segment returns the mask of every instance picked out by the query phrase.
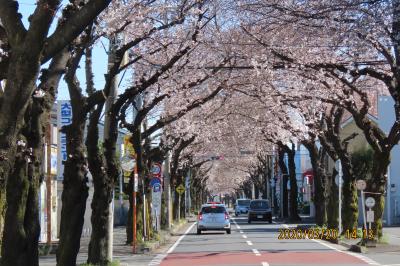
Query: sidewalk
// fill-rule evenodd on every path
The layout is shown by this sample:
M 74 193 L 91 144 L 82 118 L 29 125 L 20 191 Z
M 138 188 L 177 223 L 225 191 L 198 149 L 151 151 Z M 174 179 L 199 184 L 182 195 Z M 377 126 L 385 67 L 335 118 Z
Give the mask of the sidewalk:
M 383 238 L 381 243 L 377 243 L 375 247 L 369 247 L 367 248 L 358 246 L 357 243 L 361 242 L 361 238 L 354 239 L 350 239 L 342 238 L 337 243 L 355 252 L 370 253 L 395 252 L 400 252 L 400 226 L 384 226 L 383 231 Z M 286 219 L 277 218 L 276 221 L 281 222 L 287 223 L 289 225 L 297 225 L 296 228 L 299 229 L 306 229 L 315 226 L 315 222 L 313 217 L 305 216 L 301 216 L 302 222 L 291 222 Z
M 339 240 L 339 244 L 346 247 L 351 251 L 355 252 L 359 252 L 367 254 L 370 253 L 396 252 L 400 252 L 400 227 L 383 227 L 383 237 L 381 242 L 376 244 L 376 246 L 372 247 L 362 247 L 357 245 L 361 240 L 361 238 L 353 239 L 346 239 L 346 238 Z
M 114 227 L 113 260 L 115 261 L 119 261 L 121 266 L 132 266 L 130 265 L 141 266 L 148 265 L 156 253 L 164 251 L 166 245 L 172 242 L 191 225 L 189 224 L 194 221 L 192 217 L 187 217 L 186 220 L 182 220 L 180 224 L 172 226 L 171 232 L 163 230 L 160 233 L 160 240 L 158 241 L 153 240 L 145 243 L 145 251 L 140 251 L 136 254 L 132 254 L 132 246 L 125 244 L 126 240 L 126 236 L 125 227 Z M 86 236 L 81 238 L 80 250 L 77 259 L 77 265 L 84 263 L 86 263 L 88 254 L 88 245 L 91 237 Z M 39 266 L 56 266 L 56 254 L 46 255 L 39 258 Z

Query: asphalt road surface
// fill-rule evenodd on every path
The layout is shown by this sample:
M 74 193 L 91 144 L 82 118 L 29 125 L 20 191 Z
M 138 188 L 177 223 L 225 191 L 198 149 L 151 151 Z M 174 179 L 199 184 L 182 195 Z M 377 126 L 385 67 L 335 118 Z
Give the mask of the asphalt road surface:
M 353 265 L 385 265 L 396 266 L 400 265 L 399 254 L 386 254 L 380 258 L 378 262 L 363 254 L 349 252 L 342 246 L 331 244 L 321 240 L 299 239 L 278 239 L 278 232 L 280 228 L 290 228 L 291 225 L 273 223 L 255 222 L 248 224 L 245 216 L 232 219 L 232 234 L 229 235 L 224 232 L 204 232 L 200 235 L 196 235 L 196 225 L 194 224 L 169 248 L 167 252 L 157 255 L 153 259 L 148 265 L 152 266 L 156 265 L 167 266 L 181 266 L 216 265 L 220 266 L 231 265 L 239 265 L 243 266 L 252 265 L 262 266 L 275 265 Z

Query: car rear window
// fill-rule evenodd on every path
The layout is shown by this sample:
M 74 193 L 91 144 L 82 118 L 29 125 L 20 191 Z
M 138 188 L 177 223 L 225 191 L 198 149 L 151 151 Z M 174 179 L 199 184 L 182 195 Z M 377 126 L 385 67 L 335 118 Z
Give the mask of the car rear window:
M 212 213 L 225 213 L 225 208 L 221 206 L 210 206 L 208 207 L 204 207 L 202 208 L 202 212 L 203 214 Z
M 250 200 L 238 200 L 238 205 L 241 206 L 249 206 L 250 204 Z
M 253 209 L 265 209 L 269 208 L 269 203 L 266 201 L 253 201 L 252 203 L 251 201 L 250 208 Z

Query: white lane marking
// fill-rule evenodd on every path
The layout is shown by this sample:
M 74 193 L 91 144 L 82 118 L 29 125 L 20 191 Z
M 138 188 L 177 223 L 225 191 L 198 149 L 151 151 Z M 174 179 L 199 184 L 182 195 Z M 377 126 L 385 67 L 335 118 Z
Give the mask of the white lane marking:
M 169 254 L 173 252 L 174 250 L 179 244 L 183 239 L 192 229 L 197 223 L 195 222 L 186 230 L 184 234 L 180 236 L 176 242 L 170 247 L 166 253 L 160 254 L 155 257 L 148 265 L 149 266 L 153 266 L 160 265 L 163 259 Z
M 241 229 L 241 228 L 234 219 L 233 222 L 237 228 L 237 229 Z
M 252 245 L 254 244 L 250 241 L 246 241 L 247 244 L 251 246 Z
M 240 232 L 242 235 L 244 233 L 241 229 Z
M 262 262 L 262 266 L 268 266 L 270 265 L 266 262 Z
M 242 235 L 243 238 L 246 239 L 247 239 L 247 236 L 246 235 Z
M 324 246 L 334 250 L 341 253 L 344 253 L 357 258 L 365 262 L 370 265 L 375 265 L 384 266 L 379 263 L 369 258 L 359 254 L 347 251 L 340 250 L 326 243 L 322 242 L 322 240 L 314 239 L 309 239 L 320 244 Z
M 252 249 L 253 253 L 257 256 L 261 256 L 260 252 L 256 249 Z

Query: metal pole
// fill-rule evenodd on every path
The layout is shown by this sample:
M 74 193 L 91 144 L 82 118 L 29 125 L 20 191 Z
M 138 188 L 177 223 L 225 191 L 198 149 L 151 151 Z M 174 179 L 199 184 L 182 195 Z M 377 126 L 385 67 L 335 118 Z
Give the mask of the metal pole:
M 147 239 L 147 229 L 146 208 L 146 197 L 144 191 L 143 192 L 143 230 L 144 228 L 143 233 L 144 233 L 143 236 L 144 239 Z
M 171 198 L 170 179 L 170 152 L 168 152 L 164 164 L 164 171 L 163 169 L 164 175 L 164 181 L 165 201 L 166 211 L 167 225 L 167 229 L 170 230 L 171 226 L 171 214 L 172 216 L 171 209 Z
M 135 164 L 134 173 L 134 177 L 132 181 L 132 185 L 133 185 L 132 191 L 133 195 L 132 194 L 133 200 L 132 213 L 133 217 L 132 222 L 133 220 L 133 231 L 132 229 L 133 235 L 133 241 L 132 245 L 133 249 L 133 253 L 136 253 L 136 230 L 137 232 L 136 223 L 136 189 L 138 180 L 138 176 L 137 171 L 138 173 L 137 164 L 137 157 L 135 153 L 136 166 Z
M 51 226 L 52 228 L 51 221 L 51 199 L 52 195 L 51 178 L 52 180 L 51 173 L 51 128 L 52 130 L 51 122 L 49 122 L 49 124 L 47 128 L 47 152 L 46 156 L 47 164 L 47 168 L 46 173 L 47 171 L 46 188 L 46 194 L 47 222 L 47 244 L 51 244 Z
M 178 225 L 180 221 L 181 204 L 181 195 L 182 194 L 178 193 Z
M 371 226 L 372 222 L 370 220 L 369 223 L 369 230 L 372 230 L 372 224 Z M 370 211 L 373 209 L 369 208 L 369 212 Z M 367 230 L 367 232 L 368 232 L 368 231 Z
M 387 200 L 386 198 L 387 205 L 387 224 L 390 225 L 392 224 L 391 211 L 391 181 L 390 170 L 390 166 L 388 166 L 387 173 L 387 190 L 386 188 L 387 194 Z
M 339 189 L 338 187 L 339 194 L 339 198 L 338 200 L 339 204 L 338 211 L 339 235 L 342 233 L 342 217 L 341 213 L 342 207 L 342 168 L 340 160 L 339 159 L 338 174 L 338 183 Z
M 339 236 L 342 232 L 342 218 L 341 214 L 342 206 L 342 189 L 341 178 L 339 175 L 339 182 L 338 180 L 339 186 L 339 198 L 338 202 L 339 201 L 338 218 L 339 222 L 338 220 L 339 226 Z
M 122 196 L 123 190 L 123 174 L 122 172 L 119 176 L 119 197 L 120 207 L 119 222 L 120 224 L 123 219 L 123 215 L 124 211 L 123 206 L 123 194 Z
M 367 229 L 366 222 L 365 212 L 364 197 L 364 192 L 365 191 L 361 190 L 361 195 L 362 209 L 363 219 L 364 229 Z

